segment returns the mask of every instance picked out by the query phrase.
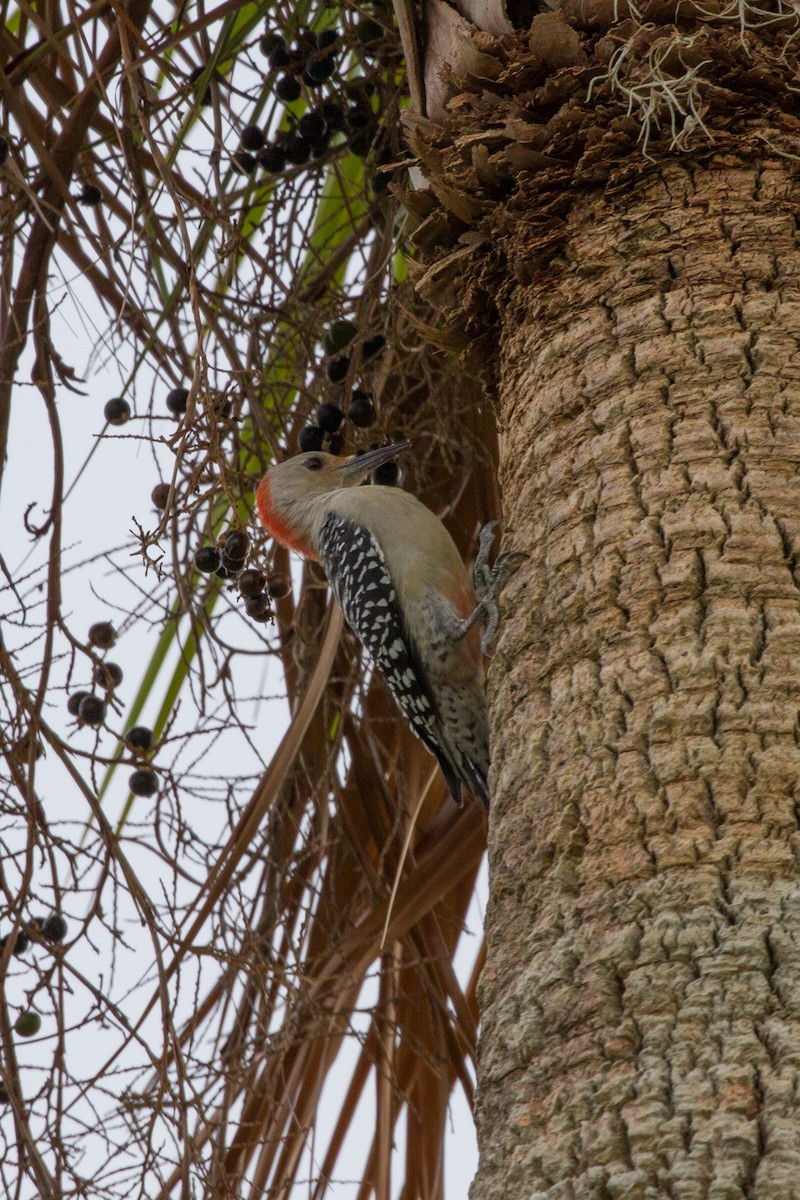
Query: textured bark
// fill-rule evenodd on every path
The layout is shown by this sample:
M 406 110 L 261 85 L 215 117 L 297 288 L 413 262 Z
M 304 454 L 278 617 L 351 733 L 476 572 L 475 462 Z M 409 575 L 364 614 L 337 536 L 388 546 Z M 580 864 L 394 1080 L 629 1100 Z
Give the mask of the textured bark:
M 800 891 L 798 817 L 800 786 L 800 258 L 796 217 L 800 196 L 790 160 L 744 165 L 722 159 L 701 168 L 669 163 L 626 195 L 580 200 L 570 216 L 566 254 L 542 279 L 520 283 L 505 314 L 501 346 L 502 489 L 511 545 L 532 555 L 506 592 L 506 621 L 491 671 L 494 753 L 488 962 L 483 978 L 479 1121 L 481 1163 L 472 1198 L 734 1200 L 800 1197 Z M 512 272 L 525 281 L 526 246 L 507 245 Z

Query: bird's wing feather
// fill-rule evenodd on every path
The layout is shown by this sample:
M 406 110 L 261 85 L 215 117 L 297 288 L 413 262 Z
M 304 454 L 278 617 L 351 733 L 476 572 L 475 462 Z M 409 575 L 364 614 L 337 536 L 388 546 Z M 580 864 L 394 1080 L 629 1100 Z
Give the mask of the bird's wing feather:
M 452 765 L 442 754 L 438 727 L 439 717 L 433 692 L 416 647 L 410 635 L 380 546 L 365 527 L 331 510 L 324 519 L 319 539 L 321 561 L 347 622 L 381 672 L 412 729 L 431 753 L 438 759 L 449 788 L 456 801 L 461 803 L 461 785 Z

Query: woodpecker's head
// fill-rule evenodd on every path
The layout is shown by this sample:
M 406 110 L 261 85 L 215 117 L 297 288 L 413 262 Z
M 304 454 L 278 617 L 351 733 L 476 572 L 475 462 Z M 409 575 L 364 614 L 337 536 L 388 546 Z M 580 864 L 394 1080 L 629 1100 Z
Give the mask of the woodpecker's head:
M 283 544 L 310 558 L 318 558 L 316 547 L 328 497 L 340 489 L 354 487 L 364 482 L 372 472 L 407 449 L 411 443 L 404 442 L 372 450 L 360 455 L 343 458 L 322 452 L 303 453 L 272 466 L 261 480 L 255 495 L 260 518 L 267 532 Z

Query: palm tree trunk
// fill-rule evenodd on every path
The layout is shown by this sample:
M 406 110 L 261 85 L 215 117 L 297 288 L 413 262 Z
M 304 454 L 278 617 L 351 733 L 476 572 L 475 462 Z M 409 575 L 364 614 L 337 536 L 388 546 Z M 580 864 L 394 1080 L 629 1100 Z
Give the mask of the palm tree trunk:
M 479 1106 L 480 1167 L 472 1200 L 506 1197 L 718 1200 L 800 1198 L 800 880 L 798 850 L 800 663 L 800 265 L 796 217 L 800 196 L 794 164 L 785 156 L 747 162 L 723 155 L 706 163 L 663 163 L 626 193 L 580 199 L 568 216 L 563 254 L 544 271 L 531 272 L 524 223 L 506 246 L 511 281 L 499 351 L 502 492 L 510 545 L 532 555 L 507 590 L 505 623 L 491 672 L 494 749 L 488 963 L 483 976 Z

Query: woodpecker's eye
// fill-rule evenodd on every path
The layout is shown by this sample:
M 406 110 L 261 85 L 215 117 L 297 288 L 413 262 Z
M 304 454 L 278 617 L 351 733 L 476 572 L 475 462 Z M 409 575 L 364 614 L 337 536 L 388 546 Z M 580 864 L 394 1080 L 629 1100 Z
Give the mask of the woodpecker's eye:
M 304 464 L 307 470 L 316 471 L 322 469 L 323 465 L 322 459 L 315 457 L 311 457 Z

